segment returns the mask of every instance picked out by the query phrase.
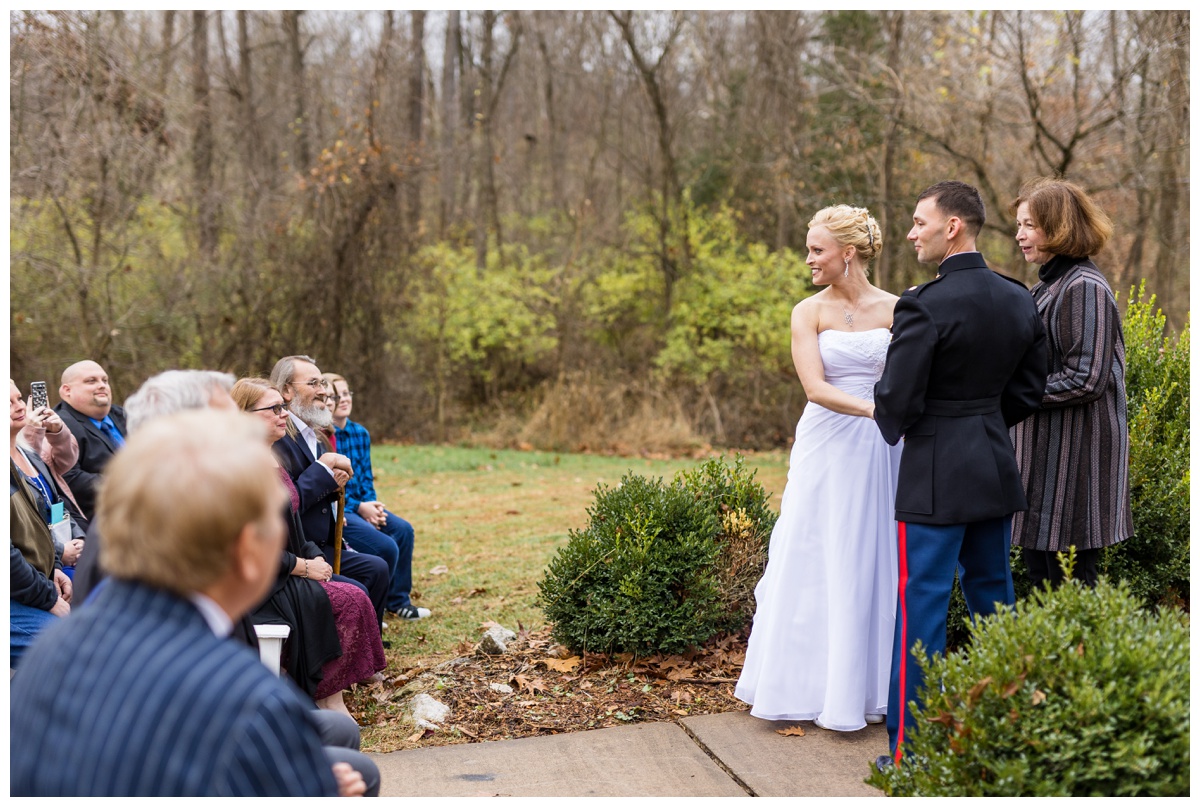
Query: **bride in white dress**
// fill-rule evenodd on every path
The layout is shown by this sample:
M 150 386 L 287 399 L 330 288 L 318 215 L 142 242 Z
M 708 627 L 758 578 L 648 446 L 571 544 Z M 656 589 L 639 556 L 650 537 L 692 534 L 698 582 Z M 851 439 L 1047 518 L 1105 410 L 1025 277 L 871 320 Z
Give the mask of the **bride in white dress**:
M 746 659 L 734 694 L 752 706 L 751 715 L 768 720 L 814 720 L 820 728 L 854 732 L 886 715 L 897 586 L 897 552 L 894 500 L 901 447 L 887 446 L 873 421 L 873 387 L 883 370 L 896 297 L 870 284 L 864 267 L 881 252 L 879 226 L 865 209 L 840 205 L 823 209 L 809 222 L 807 262 L 815 285 L 827 287 L 794 307 L 791 322 L 793 360 L 808 401 L 798 423 L 779 517 L 770 540 L 768 565 L 755 590 L 756 608 Z

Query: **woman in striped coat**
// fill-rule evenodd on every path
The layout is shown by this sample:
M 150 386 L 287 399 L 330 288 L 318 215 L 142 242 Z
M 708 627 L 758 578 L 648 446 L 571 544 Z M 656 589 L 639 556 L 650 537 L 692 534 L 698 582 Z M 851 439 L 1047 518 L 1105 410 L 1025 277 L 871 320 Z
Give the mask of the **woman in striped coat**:
M 1013 543 L 1022 547 L 1030 577 L 1036 586 L 1048 579 L 1055 587 L 1063 580 L 1055 553 L 1075 546 L 1078 558 L 1073 576 L 1092 586 L 1096 583 L 1100 550 L 1132 536 L 1129 481 L 1129 444 L 1125 381 L 1125 348 L 1115 297 L 1106 279 L 1088 257 L 1101 250 L 1113 232 L 1111 220 L 1077 185 L 1063 180 L 1040 178 L 1026 182 L 1012 205 L 1018 224 L 1016 239 L 1027 262 L 1040 264 L 1039 281 L 1031 290 L 1048 336 L 1049 369 L 1042 409 L 1015 427 L 1012 434 L 1029 505 L 1028 511 L 1014 514 Z

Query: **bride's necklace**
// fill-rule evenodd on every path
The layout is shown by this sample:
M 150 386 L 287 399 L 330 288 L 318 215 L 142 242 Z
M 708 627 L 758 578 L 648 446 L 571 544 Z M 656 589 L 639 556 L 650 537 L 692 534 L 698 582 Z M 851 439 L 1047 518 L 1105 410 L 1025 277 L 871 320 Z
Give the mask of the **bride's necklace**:
M 854 314 L 856 314 L 862 301 L 861 296 L 859 300 L 851 310 L 847 310 L 844 304 L 839 303 L 842 309 L 844 321 L 852 330 L 854 327 Z

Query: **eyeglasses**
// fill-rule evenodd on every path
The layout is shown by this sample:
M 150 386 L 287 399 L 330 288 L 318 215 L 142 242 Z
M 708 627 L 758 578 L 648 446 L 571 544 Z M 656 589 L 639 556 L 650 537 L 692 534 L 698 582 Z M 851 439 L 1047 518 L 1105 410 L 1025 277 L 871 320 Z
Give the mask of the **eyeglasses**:
M 299 382 L 299 385 L 305 385 L 309 386 L 313 389 L 324 388 L 329 388 L 329 383 L 325 379 L 319 378 L 314 378 L 304 382 Z
M 338 400 L 344 398 L 348 399 L 352 399 L 354 395 L 353 391 L 347 391 L 340 394 L 335 393 L 329 396 L 331 398 L 334 400 Z
M 252 412 L 267 411 L 272 411 L 275 416 L 282 416 L 287 410 L 285 403 L 279 403 L 272 406 L 251 409 Z

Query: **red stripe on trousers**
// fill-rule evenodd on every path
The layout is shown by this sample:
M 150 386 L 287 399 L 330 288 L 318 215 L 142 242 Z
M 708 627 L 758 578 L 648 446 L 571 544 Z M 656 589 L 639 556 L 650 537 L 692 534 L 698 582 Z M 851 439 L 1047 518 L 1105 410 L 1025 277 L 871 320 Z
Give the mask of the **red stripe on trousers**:
M 906 589 L 908 577 L 906 535 L 906 522 L 898 522 L 898 557 L 899 563 L 898 574 L 900 633 L 899 699 L 900 697 L 895 761 L 898 765 L 901 761 L 904 734 L 905 718 L 907 710 L 906 698 L 907 646 L 907 626 Z

